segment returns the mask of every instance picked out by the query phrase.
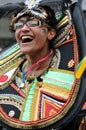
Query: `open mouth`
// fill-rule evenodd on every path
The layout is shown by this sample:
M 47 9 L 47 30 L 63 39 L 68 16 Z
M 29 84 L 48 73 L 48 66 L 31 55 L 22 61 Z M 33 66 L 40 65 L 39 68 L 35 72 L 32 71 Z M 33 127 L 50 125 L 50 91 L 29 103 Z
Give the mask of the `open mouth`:
M 30 42 L 34 39 L 31 37 L 27 36 L 23 36 L 22 39 L 22 43 L 25 43 Z

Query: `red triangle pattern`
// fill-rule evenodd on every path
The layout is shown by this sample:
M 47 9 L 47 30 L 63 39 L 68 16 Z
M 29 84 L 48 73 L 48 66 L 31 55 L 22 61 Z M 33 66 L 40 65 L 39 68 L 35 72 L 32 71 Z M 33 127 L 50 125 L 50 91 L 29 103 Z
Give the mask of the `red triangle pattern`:
M 42 108 L 43 110 L 43 117 L 46 118 L 47 118 L 54 115 L 58 113 L 58 112 L 61 108 L 61 106 L 57 106 L 59 105 L 51 101 L 48 100 L 50 99 L 44 99 L 44 107 Z

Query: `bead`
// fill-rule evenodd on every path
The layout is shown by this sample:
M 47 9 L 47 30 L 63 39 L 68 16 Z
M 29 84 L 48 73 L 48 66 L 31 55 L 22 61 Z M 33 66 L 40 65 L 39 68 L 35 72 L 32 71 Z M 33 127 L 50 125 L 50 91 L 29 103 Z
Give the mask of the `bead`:
M 10 110 L 8 115 L 11 117 L 13 117 L 15 115 L 15 111 L 11 110 L 11 112 Z

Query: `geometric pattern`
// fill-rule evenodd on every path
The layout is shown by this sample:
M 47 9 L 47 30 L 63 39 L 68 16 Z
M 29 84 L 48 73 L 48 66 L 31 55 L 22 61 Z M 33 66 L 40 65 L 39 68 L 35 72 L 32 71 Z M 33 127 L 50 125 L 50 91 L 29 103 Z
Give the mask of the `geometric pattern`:
M 64 104 L 63 102 L 55 100 L 54 98 L 49 96 L 49 95 L 44 94 L 40 95 L 42 96 L 41 105 L 40 104 L 41 109 L 40 107 L 41 113 L 41 118 L 47 118 L 53 115 L 58 113 L 58 112 Z

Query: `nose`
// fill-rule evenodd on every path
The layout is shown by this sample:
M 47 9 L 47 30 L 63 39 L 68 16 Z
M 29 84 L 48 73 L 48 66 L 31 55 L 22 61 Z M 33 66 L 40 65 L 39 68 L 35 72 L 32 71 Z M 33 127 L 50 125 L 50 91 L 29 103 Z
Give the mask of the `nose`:
M 22 31 L 27 30 L 29 31 L 30 30 L 30 26 L 29 28 L 25 23 L 21 29 Z

